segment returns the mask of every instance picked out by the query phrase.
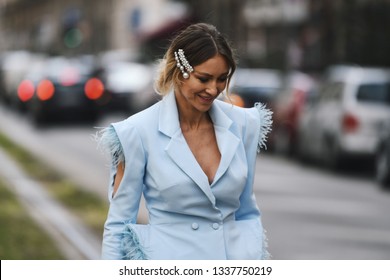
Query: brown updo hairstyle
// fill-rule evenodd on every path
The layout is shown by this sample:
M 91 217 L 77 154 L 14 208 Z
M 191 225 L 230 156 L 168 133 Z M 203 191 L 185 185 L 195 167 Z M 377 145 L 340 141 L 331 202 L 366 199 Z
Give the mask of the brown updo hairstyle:
M 231 78 L 236 68 L 236 62 L 232 48 L 222 34 L 213 25 L 204 23 L 197 23 L 189 26 L 183 30 L 174 38 L 160 63 L 160 69 L 156 80 L 155 87 L 156 91 L 161 95 L 166 95 L 174 88 L 180 85 L 183 78 L 180 69 L 177 68 L 174 52 L 183 49 L 187 60 L 192 67 L 199 65 L 218 54 L 222 55 L 225 59 L 230 69 L 226 89 L 228 90 Z

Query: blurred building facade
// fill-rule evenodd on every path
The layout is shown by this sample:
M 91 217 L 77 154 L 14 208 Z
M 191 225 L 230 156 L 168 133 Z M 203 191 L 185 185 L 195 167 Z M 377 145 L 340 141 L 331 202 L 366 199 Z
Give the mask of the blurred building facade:
M 134 50 L 138 48 L 143 35 L 151 32 L 167 22 L 183 16 L 186 12 L 185 6 L 179 3 L 175 5 L 167 0 L 53 0 L 1 0 L 0 5 L 0 35 L 7 40 L 0 40 L 0 50 L 25 49 L 33 51 L 59 54 L 97 53 L 103 51 L 117 49 L 125 49 Z
M 387 28 L 390 24 L 390 0 L 351 0 L 347 1 L 311 0 L 82 0 L 2 0 L 0 4 L 0 36 L 5 39 L 0 40 L 0 50 L 19 49 L 65 54 L 80 53 L 94 53 L 115 49 L 128 49 L 135 52 L 145 52 L 148 57 L 152 59 L 162 54 L 170 36 L 177 30 L 192 22 L 203 21 L 215 24 L 223 33 L 227 34 L 238 51 L 241 65 L 252 67 L 263 67 L 283 69 L 293 68 L 308 71 L 320 71 L 330 64 L 345 63 L 380 66 L 390 66 L 390 41 Z

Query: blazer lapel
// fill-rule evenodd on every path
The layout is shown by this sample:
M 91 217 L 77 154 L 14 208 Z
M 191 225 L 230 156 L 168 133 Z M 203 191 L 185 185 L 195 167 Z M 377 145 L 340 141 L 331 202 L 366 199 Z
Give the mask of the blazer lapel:
M 191 151 L 181 131 L 180 127 L 178 113 L 174 93 L 170 92 L 162 101 L 159 116 L 159 131 L 172 139 L 165 148 L 165 151 L 178 167 L 198 185 L 212 203 L 215 204 L 215 198 L 212 192 L 206 175 L 199 165 Z
M 212 186 L 216 184 L 218 180 L 222 177 L 227 170 L 236 153 L 238 147 L 241 140 L 233 133 L 234 127 L 233 122 L 222 110 L 217 103 L 221 101 L 215 101 L 210 111 L 210 116 L 214 124 L 215 130 L 218 146 L 220 150 L 221 155 L 221 159 L 220 164 L 213 182 Z

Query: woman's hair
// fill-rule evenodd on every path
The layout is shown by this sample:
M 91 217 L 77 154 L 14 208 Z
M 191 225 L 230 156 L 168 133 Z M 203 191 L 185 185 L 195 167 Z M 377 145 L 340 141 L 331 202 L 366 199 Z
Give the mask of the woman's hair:
M 174 53 L 181 49 L 184 51 L 186 59 L 193 68 L 218 54 L 223 56 L 225 58 L 230 70 L 227 82 L 227 89 L 229 88 L 230 80 L 236 68 L 236 63 L 233 51 L 226 39 L 213 25 L 204 23 L 197 23 L 189 26 L 178 34 L 172 41 L 168 49 L 160 63 L 160 67 L 155 86 L 156 91 L 161 95 L 166 95 L 173 88 L 177 87 L 181 82 L 181 72 L 177 65 Z

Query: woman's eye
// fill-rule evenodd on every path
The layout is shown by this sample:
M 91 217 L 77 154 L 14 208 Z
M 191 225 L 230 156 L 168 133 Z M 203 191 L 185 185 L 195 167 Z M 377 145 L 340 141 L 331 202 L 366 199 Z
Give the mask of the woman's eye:
M 198 78 L 200 82 L 205 83 L 206 83 L 210 80 L 207 78 L 200 77 Z
M 198 77 L 199 81 L 202 83 L 206 83 L 210 81 L 210 78 Z M 228 77 L 221 77 L 220 79 L 219 77 L 217 81 L 220 82 L 226 82 L 227 78 Z

